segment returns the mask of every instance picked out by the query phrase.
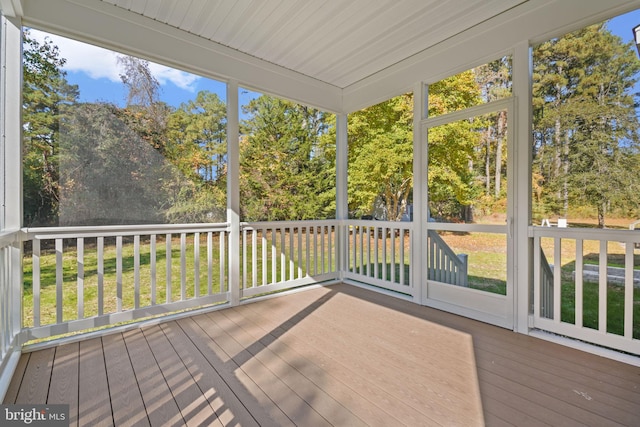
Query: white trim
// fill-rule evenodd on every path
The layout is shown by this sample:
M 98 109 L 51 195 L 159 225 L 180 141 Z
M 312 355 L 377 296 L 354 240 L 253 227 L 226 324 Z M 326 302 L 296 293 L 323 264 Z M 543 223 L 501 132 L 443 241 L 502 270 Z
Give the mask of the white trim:
M 640 357 L 601 347 L 581 341 L 539 330 L 533 330 L 528 333 L 532 337 L 556 343 L 563 346 L 568 347 L 624 363 L 635 366 L 640 367 Z

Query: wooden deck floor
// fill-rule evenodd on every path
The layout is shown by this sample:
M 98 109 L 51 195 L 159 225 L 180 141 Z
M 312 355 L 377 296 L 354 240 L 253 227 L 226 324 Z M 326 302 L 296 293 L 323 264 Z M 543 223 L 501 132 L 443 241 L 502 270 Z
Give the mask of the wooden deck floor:
M 640 368 L 610 360 L 347 285 L 335 285 L 120 333 L 23 354 L 4 403 L 69 403 L 72 425 L 88 426 L 109 425 L 250 425 L 273 426 L 441 425 L 445 426 L 560 425 L 640 425 Z

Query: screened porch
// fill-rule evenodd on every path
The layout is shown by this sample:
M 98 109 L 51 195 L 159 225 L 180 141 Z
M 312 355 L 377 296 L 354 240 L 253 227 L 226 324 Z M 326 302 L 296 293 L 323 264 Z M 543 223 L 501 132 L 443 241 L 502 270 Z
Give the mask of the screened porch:
M 532 46 L 639 8 L 640 1 L 509 0 L 457 2 L 342 2 L 316 4 L 241 2 L 102 0 L 2 0 L 2 85 L 0 90 L 2 141 L 2 214 L 0 222 L 0 397 L 4 404 L 69 404 L 72 425 L 229 425 L 633 425 L 640 416 L 640 287 L 634 273 L 639 263 L 640 234 L 629 230 L 554 226 L 534 220 L 532 177 Z M 224 88 L 225 124 L 226 139 L 224 204 L 218 222 L 38 226 L 25 224 L 22 101 L 23 31 L 33 28 L 143 58 L 220 81 Z M 335 157 L 332 181 L 334 211 L 326 219 L 255 221 L 242 217 L 242 90 L 253 90 L 332 113 Z M 368 107 L 409 92 L 412 102 L 411 209 L 398 221 L 350 213 L 348 117 Z M 488 222 L 434 220 L 431 192 L 429 141 L 451 125 L 489 119 L 504 120 L 504 213 Z M 502 98 L 438 115 L 430 113 L 439 81 L 506 57 L 510 68 L 509 93 Z

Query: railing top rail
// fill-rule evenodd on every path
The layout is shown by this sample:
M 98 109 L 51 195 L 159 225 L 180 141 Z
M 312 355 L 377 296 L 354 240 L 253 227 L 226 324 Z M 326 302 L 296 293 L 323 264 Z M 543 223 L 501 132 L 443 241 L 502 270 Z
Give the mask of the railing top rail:
M 60 238 L 70 238 L 108 236 L 122 236 L 176 233 L 179 232 L 191 232 L 224 231 L 229 229 L 229 223 L 198 223 L 196 224 L 160 224 L 138 225 L 91 226 L 65 227 L 50 227 L 26 228 L 21 231 L 27 234 L 27 238 L 47 239 Z
M 561 237 L 582 240 L 608 240 L 629 243 L 636 243 L 640 242 L 640 232 L 636 230 L 618 230 L 604 229 L 582 228 L 566 228 L 531 226 L 529 228 L 529 237 Z
M 3 231 L 0 231 L 0 248 L 6 247 L 20 240 L 20 236 L 23 232 L 20 230 L 7 230 Z
M 431 222 L 429 222 L 427 228 L 431 230 L 449 231 L 472 232 L 499 233 L 505 233 L 507 230 L 507 225 L 491 224 L 460 223 Z
M 413 229 L 413 222 L 407 221 L 395 221 L 375 220 L 351 219 L 350 220 L 346 220 L 346 224 L 355 226 L 366 227 L 381 227 L 401 229 Z
M 277 228 L 300 227 L 310 226 L 317 225 L 337 225 L 341 221 L 334 219 L 330 219 L 326 220 L 306 220 L 284 221 L 275 221 L 253 222 L 242 222 L 241 225 L 243 229 L 252 229 Z

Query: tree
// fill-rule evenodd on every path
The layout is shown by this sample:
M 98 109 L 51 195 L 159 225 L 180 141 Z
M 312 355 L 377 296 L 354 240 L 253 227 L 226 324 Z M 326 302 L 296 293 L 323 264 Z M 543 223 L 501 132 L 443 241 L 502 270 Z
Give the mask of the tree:
M 251 101 L 243 110 L 249 117 L 241 123 L 242 140 L 240 145 L 241 165 L 240 188 L 242 201 L 241 214 L 246 221 L 267 220 L 317 219 L 327 215 L 326 194 L 331 193 L 335 199 L 334 185 L 335 179 L 330 173 L 331 168 L 320 143 L 321 137 L 327 130 L 325 118 L 326 114 L 312 108 L 273 97 L 264 95 Z
M 23 130 L 24 142 L 23 155 L 24 177 L 24 225 L 55 225 L 58 218 L 59 194 L 59 149 L 60 125 L 66 118 L 68 107 L 76 102 L 79 94 L 77 86 L 68 84 L 65 73 L 62 68 L 67 60 L 61 58 L 58 48 L 50 39 L 41 44 L 30 36 L 26 29 L 23 33 Z
M 226 162 L 227 156 L 226 129 L 226 106 L 214 93 L 203 91 L 198 93 L 195 99 L 182 105 L 168 117 L 166 155 L 179 171 L 181 176 L 177 178 L 182 184 L 172 192 L 173 196 L 167 215 L 170 222 L 199 222 L 224 221 L 226 217 Z
M 605 214 L 612 208 L 637 208 L 639 203 L 636 179 L 640 168 L 634 160 L 638 150 L 638 122 L 632 90 L 637 81 L 640 63 L 632 46 L 624 44 L 620 38 L 611 34 L 604 24 L 591 26 L 543 44 L 534 50 L 535 65 L 534 84 L 535 173 L 542 177 L 545 186 L 543 198 L 553 211 L 566 215 L 570 204 L 591 206 L 597 211 L 599 227 L 605 227 Z
M 476 174 L 472 167 L 474 158 L 482 142 L 481 136 L 488 125 L 487 119 L 480 117 L 447 124 L 429 129 L 428 138 L 428 174 L 430 211 L 432 215 L 445 218 L 459 218 L 473 204 L 481 190 L 476 181 Z M 474 75 L 473 71 L 467 71 L 442 80 L 429 86 L 429 115 L 434 116 L 464 109 L 479 104 L 481 100 L 481 92 Z
M 491 193 L 491 180 L 493 172 L 493 196 L 495 201 L 502 197 L 502 181 L 506 172 L 506 167 L 504 167 L 507 130 L 507 113 L 505 109 L 492 116 L 487 125 L 482 140 L 482 145 L 484 149 L 484 167 L 485 193 L 488 197 Z M 507 56 L 474 69 L 475 78 L 480 88 L 482 100 L 486 103 L 505 98 L 511 96 L 511 58 Z
M 164 183 L 175 179 L 171 175 L 171 165 L 167 164 L 161 153 L 136 133 L 124 118 L 127 111 L 106 103 L 84 103 L 75 105 L 61 129 L 60 221 L 61 225 L 132 224 L 162 222 L 167 200 Z
M 405 212 L 413 184 L 413 145 L 412 124 L 413 120 L 412 95 L 406 94 L 349 115 L 348 128 L 349 154 L 348 182 L 349 208 L 350 212 L 357 212 L 359 216 L 364 214 L 375 215 L 376 202 L 383 205 L 388 220 L 399 220 Z

